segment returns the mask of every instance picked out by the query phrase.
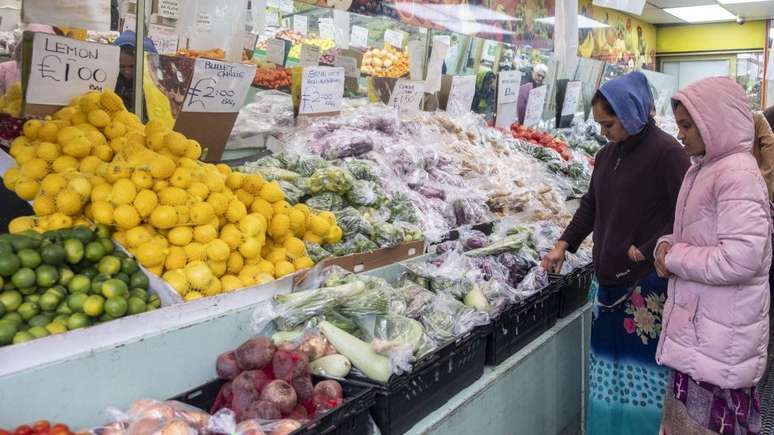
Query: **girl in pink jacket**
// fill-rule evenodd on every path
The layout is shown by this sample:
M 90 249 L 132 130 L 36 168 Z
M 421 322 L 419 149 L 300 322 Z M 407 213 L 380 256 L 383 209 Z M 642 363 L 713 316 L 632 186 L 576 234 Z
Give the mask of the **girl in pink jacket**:
M 674 112 L 679 129 L 679 137 L 694 162 L 685 177 L 677 201 L 673 233 L 660 239 L 655 252 L 657 269 L 662 276 L 669 276 L 668 296 L 663 313 L 663 327 L 656 354 L 657 362 L 672 369 L 664 407 L 663 430 L 667 435 L 708 434 L 759 434 L 761 429 L 760 409 L 755 387 L 766 367 L 768 332 L 769 289 L 768 274 L 771 261 L 771 222 L 767 190 L 751 152 L 754 128 L 748 98 L 732 79 L 716 77 L 700 81 L 677 93 L 673 99 Z

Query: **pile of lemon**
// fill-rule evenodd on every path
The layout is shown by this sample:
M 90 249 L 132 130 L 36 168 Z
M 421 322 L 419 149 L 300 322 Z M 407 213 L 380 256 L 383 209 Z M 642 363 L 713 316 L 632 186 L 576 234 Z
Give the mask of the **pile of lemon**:
M 199 161 L 202 151 L 199 143 L 169 129 L 163 123 L 151 121 L 144 126 L 134 114 L 125 110 L 121 98 L 110 90 L 103 93 L 91 92 L 77 98 L 46 120 L 30 120 L 23 127 L 23 134 L 12 142 L 10 152 L 18 164 L 6 173 L 3 183 L 21 198 L 32 202 L 36 216 L 17 218 L 8 226 L 11 233 L 32 229 L 42 231 L 64 228 L 91 221 L 116 227 L 113 238 L 127 248 L 141 264 L 167 281 L 187 300 L 213 295 L 273 280 L 314 264 L 307 254 L 303 239 L 335 243 L 342 239 L 342 231 L 331 212 L 316 213 L 304 204 L 290 206 L 277 182 L 267 182 L 258 174 L 240 174 L 224 164 L 213 165 Z
M 22 97 L 21 86 L 21 82 L 18 82 L 11 85 L 3 96 L 0 96 L 0 112 L 9 114 L 14 117 L 19 117 L 21 113 Z

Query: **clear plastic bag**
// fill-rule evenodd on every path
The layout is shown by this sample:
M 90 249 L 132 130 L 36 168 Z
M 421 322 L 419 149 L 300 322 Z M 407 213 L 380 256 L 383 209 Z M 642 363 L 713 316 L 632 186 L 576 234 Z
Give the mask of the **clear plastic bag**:
M 389 248 L 397 246 L 404 242 L 404 232 L 397 226 L 387 222 L 375 222 L 373 225 L 374 240 L 377 246 L 381 248 Z
M 390 357 L 393 364 L 395 374 L 411 370 L 411 365 L 415 358 L 420 358 L 435 349 L 435 343 L 426 335 L 420 322 L 400 315 L 389 314 L 365 316 L 359 318 L 358 322 L 364 339 L 370 341 L 372 350 L 376 352 Z
M 435 295 L 429 309 L 422 314 L 421 318 L 421 322 L 424 327 L 427 334 L 439 344 L 445 343 L 472 330 L 474 327 L 484 325 L 488 323 L 490 318 L 488 314 L 484 312 L 476 310 L 463 304 L 447 293 L 440 293 Z
M 309 192 L 313 194 L 323 192 L 330 192 L 343 194 L 351 190 L 355 179 L 347 169 L 334 166 L 328 166 L 317 170 L 309 179 L 307 184 Z
M 307 255 L 316 263 L 318 263 L 326 258 L 331 257 L 333 254 L 319 245 L 311 242 L 306 241 L 304 242 Z
M 351 207 L 348 207 L 341 210 L 334 212 L 337 223 L 341 228 L 346 236 L 353 235 L 359 233 L 371 238 L 374 232 L 374 227 L 369 221 L 365 219 L 359 211 Z
M 319 194 L 307 199 L 305 204 L 311 208 L 316 210 L 335 211 L 342 209 L 345 203 L 344 199 L 339 194 L 331 192 L 323 192 Z
M 524 278 L 517 288 L 517 293 L 519 297 L 526 298 L 536 293 L 549 285 L 549 279 L 548 274 L 540 265 L 532 269 Z
M 110 426 L 120 428 L 122 435 L 155 435 L 167 433 L 173 433 L 185 435 L 196 435 L 207 427 L 210 417 L 208 413 L 189 405 L 175 401 L 160 401 L 152 399 L 141 399 L 133 402 L 126 413 L 115 408 L 108 408 L 107 412 L 114 424 Z
M 331 245 L 325 245 L 326 249 L 335 256 L 342 256 L 359 253 L 372 252 L 380 247 L 378 245 L 364 235 L 358 233 L 351 237 L 347 237 L 341 242 Z
M 240 109 L 239 114 L 230 135 L 227 149 L 253 148 L 265 148 L 266 136 L 270 135 L 282 139 L 289 128 L 293 126 L 294 116 L 291 96 L 285 93 L 274 91 L 263 91 L 257 93 L 253 101 Z
M 356 206 L 374 206 L 386 200 L 386 198 L 383 192 L 375 182 L 367 180 L 355 180 L 350 191 L 346 195 L 347 200 L 352 204 Z
M 367 160 L 351 158 L 345 160 L 345 163 L 347 168 L 357 180 L 377 181 L 378 179 L 375 168 L 375 164 Z

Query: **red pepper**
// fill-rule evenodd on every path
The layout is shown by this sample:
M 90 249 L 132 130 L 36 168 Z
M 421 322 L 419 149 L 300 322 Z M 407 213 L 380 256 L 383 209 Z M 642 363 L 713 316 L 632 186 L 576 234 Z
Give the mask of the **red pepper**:
M 42 420 L 35 422 L 32 427 L 33 431 L 37 432 L 41 432 L 41 431 L 50 429 L 50 423 L 46 420 Z
M 15 435 L 31 435 L 33 431 L 31 427 L 27 425 L 24 425 L 17 427 L 14 432 Z

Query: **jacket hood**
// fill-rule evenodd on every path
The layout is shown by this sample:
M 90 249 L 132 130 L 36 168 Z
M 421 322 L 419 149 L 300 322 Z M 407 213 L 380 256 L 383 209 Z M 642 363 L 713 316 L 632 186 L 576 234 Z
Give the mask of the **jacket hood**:
M 702 80 L 688 86 L 676 94 L 672 100 L 673 109 L 679 102 L 686 108 L 698 128 L 705 145 L 706 150 L 703 160 L 708 161 L 731 154 L 739 152 L 751 152 L 753 142 L 754 130 L 753 120 L 749 100 L 740 86 L 734 81 L 727 77 L 715 77 Z
M 600 92 L 610 104 L 615 112 L 618 119 L 629 135 L 634 135 L 640 132 L 648 123 L 652 106 L 652 95 L 647 78 L 640 72 L 634 72 L 607 82 L 600 88 Z

